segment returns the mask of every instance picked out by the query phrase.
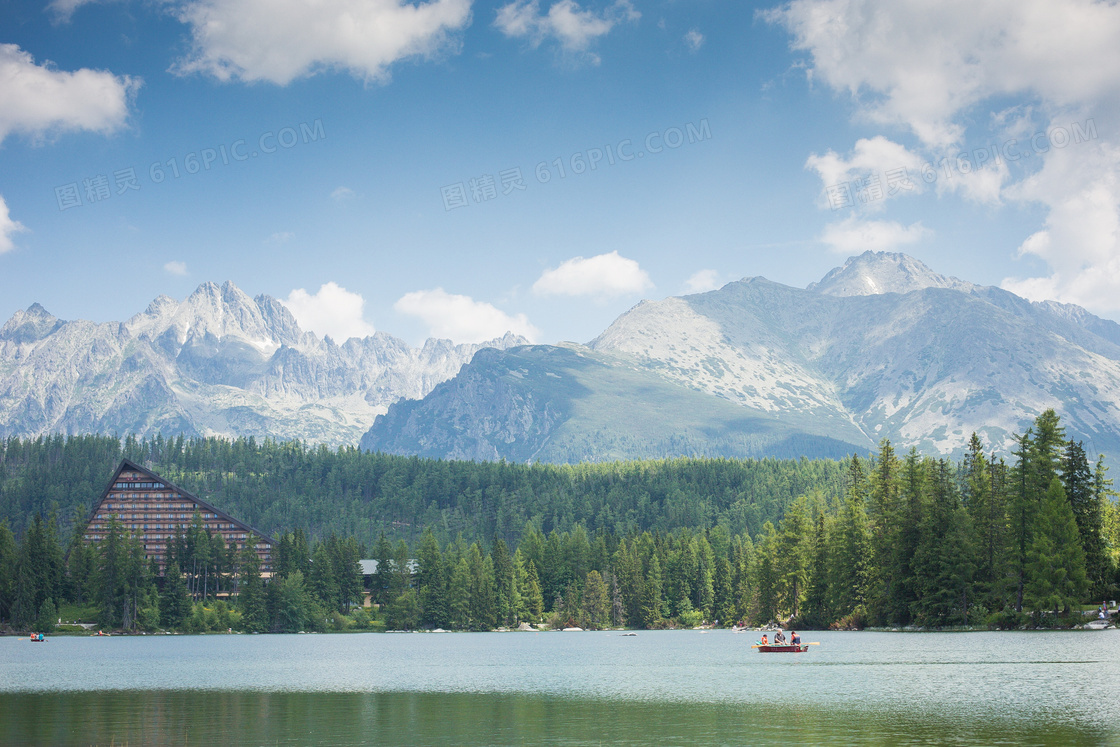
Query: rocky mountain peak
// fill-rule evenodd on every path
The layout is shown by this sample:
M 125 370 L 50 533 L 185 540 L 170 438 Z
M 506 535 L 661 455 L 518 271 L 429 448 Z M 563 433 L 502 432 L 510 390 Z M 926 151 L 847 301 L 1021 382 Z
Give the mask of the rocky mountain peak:
M 979 287 L 971 283 L 936 273 L 918 259 L 902 253 L 868 251 L 860 255 L 849 257 L 843 265 L 828 272 L 820 282 L 810 284 L 807 289 L 824 295 L 841 296 L 855 296 L 878 295 L 888 293 L 906 293 L 927 288 L 945 288 L 969 292 Z
M 38 341 L 46 337 L 62 326 L 64 322 L 53 315 L 38 303 L 34 303 L 25 311 L 16 312 L 0 330 L 0 340 L 7 340 L 18 344 Z

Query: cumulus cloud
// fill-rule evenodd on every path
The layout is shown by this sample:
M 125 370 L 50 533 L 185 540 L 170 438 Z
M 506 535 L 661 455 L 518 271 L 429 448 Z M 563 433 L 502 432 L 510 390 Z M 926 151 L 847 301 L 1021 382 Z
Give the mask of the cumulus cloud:
M 484 342 L 501 336 L 509 331 L 531 340 L 535 340 L 539 334 L 539 330 L 529 322 L 525 314 L 509 315 L 489 303 L 477 301 L 468 296 L 448 293 L 441 288 L 416 291 L 404 295 L 394 304 L 394 308 L 400 313 L 419 318 L 429 326 L 431 336 L 464 343 Z
M 294 289 L 282 303 L 289 309 L 302 329 L 315 332 L 321 336 L 329 336 L 337 342 L 343 342 L 352 337 L 367 337 L 375 332 L 374 327 L 364 319 L 365 301 L 360 294 L 351 292 L 332 281 L 322 285 L 316 294 L 310 294 L 304 289 Z
M 588 51 L 592 42 L 607 34 L 619 23 L 640 19 L 640 14 L 628 0 L 618 0 L 600 12 L 583 8 L 573 0 L 560 0 L 551 5 L 546 14 L 541 10 L 539 0 L 515 0 L 498 9 L 495 26 L 507 36 L 513 38 L 526 38 L 535 48 L 548 39 L 556 41 L 565 52 L 585 54 L 596 65 L 599 61 L 598 56 Z
M 766 19 L 787 29 L 793 36 L 793 48 L 807 52 L 812 59 L 809 74 L 836 90 L 849 93 L 859 104 L 861 113 L 874 122 L 908 127 L 927 145 L 946 146 L 960 142 L 964 128 L 956 117 L 973 105 L 996 96 L 1033 94 L 1052 107 L 1065 107 L 1117 94 L 1120 83 L 1120 4 L 1091 0 L 988 0 L 982 3 L 959 0 L 932 3 L 921 0 L 796 0 L 761 14 Z
M 141 79 L 82 68 L 73 72 L 55 70 L 50 63 L 36 65 L 32 56 L 13 44 L 0 44 L 0 143 L 10 133 L 21 133 L 39 137 L 57 132 L 86 130 L 105 134 L 113 132 L 125 124 L 131 102 L 141 83 Z
M 471 0 L 432 0 L 415 4 L 394 0 L 189 0 L 180 12 L 180 19 L 191 27 L 192 52 L 173 68 L 180 73 L 204 73 L 220 80 L 267 81 L 280 85 L 330 69 L 342 69 L 365 81 L 386 81 L 389 67 L 399 60 L 417 57 L 431 57 L 456 48 L 456 34 L 470 23 Z
M 0 195 L 0 254 L 6 253 L 14 248 L 13 234 L 27 230 L 25 226 L 10 217 L 8 207 L 4 198 Z
M 696 272 L 686 280 L 685 285 L 687 293 L 700 293 L 716 289 L 721 287 L 718 273 L 715 270 L 705 269 Z
M 694 53 L 698 52 L 705 42 L 705 38 L 703 34 L 696 29 L 692 29 L 684 35 L 684 41 L 690 52 Z
M 591 296 L 608 297 L 639 293 L 654 286 L 648 275 L 635 260 L 620 256 L 616 250 L 608 254 L 598 255 L 590 258 L 578 257 L 570 259 L 553 269 L 547 269 L 533 285 L 534 292 L 541 295 Z
M 805 167 L 816 172 L 826 190 L 837 185 L 878 174 L 880 195 L 877 199 L 916 193 L 921 190 L 923 184 L 920 175 L 923 159 L 906 147 L 883 136 L 858 140 L 849 156 L 843 157 L 830 149 L 823 155 L 811 154 L 806 162 Z M 882 183 L 885 177 L 891 183 Z
M 188 273 L 188 269 L 186 263 L 181 261 L 169 261 L 164 266 L 164 270 L 169 274 L 177 276 L 186 276 Z
M 839 222 L 827 225 L 820 239 L 833 251 L 844 255 L 853 255 L 862 253 L 867 250 L 880 251 L 890 251 L 907 244 L 912 244 L 932 234 L 919 221 L 907 227 L 892 221 L 871 221 L 861 220 L 853 216 Z
M 1008 278 L 1001 284 L 1005 289 L 1033 300 L 1055 300 L 1079 304 L 1100 312 L 1120 312 L 1120 157 L 1120 147 L 1102 142 L 1094 142 L 1057 151 L 1050 155 L 1041 170 L 1007 191 L 1013 200 L 1042 202 L 1050 208 L 1043 227 L 1026 239 L 1019 248 L 1020 255 L 1034 255 L 1044 260 L 1050 268 L 1050 275 L 1033 278 Z
M 760 15 L 791 32 L 793 48 L 807 53 L 809 78 L 851 98 L 859 119 L 911 131 L 934 163 L 943 157 L 954 159 L 969 140 L 1017 138 L 1099 116 L 1120 115 L 1120 3 L 1095 0 L 988 0 L 980 4 L 958 0 L 932 3 L 916 0 L 795 0 Z M 1005 200 L 1045 208 L 1045 222 L 1019 248 L 1019 254 L 1041 257 L 1050 267 L 1043 277 L 1005 279 L 1004 287 L 1032 298 L 1051 298 L 1116 312 L 1120 295 L 1120 248 L 1115 229 L 1120 217 L 1120 168 L 1114 136 L 1097 141 L 1033 151 L 1039 156 L 1003 164 L 991 162 L 971 173 L 937 180 L 937 193 L 954 192 L 968 200 L 995 205 Z

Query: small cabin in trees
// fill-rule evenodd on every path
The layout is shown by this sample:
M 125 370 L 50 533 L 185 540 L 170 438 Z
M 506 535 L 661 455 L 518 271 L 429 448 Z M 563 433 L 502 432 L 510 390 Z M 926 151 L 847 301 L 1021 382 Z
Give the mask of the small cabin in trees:
M 267 578 L 271 575 L 274 540 L 132 461 L 125 459 L 119 465 L 89 517 L 84 537 L 88 543 L 98 543 L 105 537 L 111 516 L 115 515 L 123 529 L 141 537 L 147 558 L 156 560 L 162 574 L 166 558 L 167 543 L 179 532 L 185 533 L 190 526 L 196 511 L 211 534 L 221 534 L 226 544 L 242 549 L 246 543 L 253 543 L 260 562 L 261 575 Z

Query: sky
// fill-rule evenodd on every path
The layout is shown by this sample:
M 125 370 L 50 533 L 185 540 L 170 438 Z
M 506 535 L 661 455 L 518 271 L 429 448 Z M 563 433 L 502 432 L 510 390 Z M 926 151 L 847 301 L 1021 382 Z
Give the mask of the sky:
M 1024 295 L 1079 304 L 1104 317 L 1120 316 L 1120 3 L 1083 0 L 799 0 L 786 4 L 731 0 L 139 0 L 6 0 L 0 4 L 0 319 L 38 302 L 60 318 L 123 322 L 161 293 L 182 300 L 203 282 L 232 282 L 248 293 L 282 299 L 303 327 L 338 340 L 385 331 L 416 345 L 430 335 L 475 343 L 513 331 L 535 342 L 589 341 L 640 300 L 704 291 L 750 275 L 802 287 L 866 249 L 908 252 L 942 273 Z

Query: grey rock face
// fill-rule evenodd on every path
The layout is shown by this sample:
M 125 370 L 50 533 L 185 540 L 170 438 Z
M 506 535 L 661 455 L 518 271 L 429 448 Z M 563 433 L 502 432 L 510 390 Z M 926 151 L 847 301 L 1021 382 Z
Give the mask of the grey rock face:
M 182 303 L 161 295 L 145 311 L 120 324 L 58 320 L 37 304 L 14 315 L 0 330 L 0 435 L 32 436 L 51 432 L 216 435 L 248 435 L 303 439 L 335 445 L 356 443 L 378 414 L 402 397 L 419 398 L 453 375 L 482 347 L 525 344 L 525 339 L 512 335 L 478 345 L 456 345 L 446 340 L 429 340 L 418 350 L 384 332 L 340 344 L 303 331 L 284 305 L 266 295 L 251 298 L 229 282 L 221 285 L 206 282 Z
M 1030 302 L 1001 290 L 939 275 L 906 254 L 869 253 L 851 259 L 805 290 L 751 277 L 707 293 L 638 303 L 587 346 L 605 365 L 592 377 L 585 369 L 580 383 L 592 393 L 561 398 L 546 424 L 538 407 L 525 406 L 525 391 L 503 389 L 514 352 L 492 352 L 489 367 L 470 366 L 421 402 L 393 405 L 362 442 L 368 448 L 407 452 L 405 432 L 441 435 L 425 447 L 428 454 L 493 458 L 476 450 L 454 432 L 440 431 L 441 414 L 452 412 L 470 444 L 503 442 L 497 435 L 513 428 L 510 412 L 538 428 L 532 451 L 535 457 L 565 460 L 575 451 L 556 449 L 563 434 L 577 434 L 585 441 L 584 454 L 597 454 L 596 444 L 617 444 L 627 438 L 640 443 L 628 452 L 639 456 L 665 455 L 664 444 L 648 421 L 640 429 L 632 416 L 652 400 L 662 414 L 661 431 L 680 436 L 678 453 L 703 453 L 711 456 L 778 454 L 791 443 L 832 454 L 840 444 L 861 451 L 888 437 L 899 451 L 913 447 L 930 454 L 958 455 L 974 430 L 988 446 L 1004 453 L 1042 410 L 1055 408 L 1067 429 L 1067 436 L 1083 439 L 1088 453 L 1120 456 L 1120 325 L 1096 317 L 1078 306 Z M 697 392 L 736 407 L 740 419 L 725 409 L 710 409 L 710 429 L 705 437 L 688 418 L 704 406 L 694 398 Z M 565 370 L 554 369 L 555 380 L 540 372 L 548 369 L 548 357 L 538 356 L 534 402 L 548 401 Z M 616 383 L 629 375 L 629 387 L 647 395 L 632 396 Z M 492 449 L 509 459 L 525 454 L 517 449 Z M 637 374 L 655 376 L 665 387 L 651 386 Z M 748 443 L 726 438 L 729 431 L 747 434 Z M 618 454 L 605 446 L 597 451 L 606 459 Z M 597 411 L 610 411 L 614 417 L 597 420 Z

